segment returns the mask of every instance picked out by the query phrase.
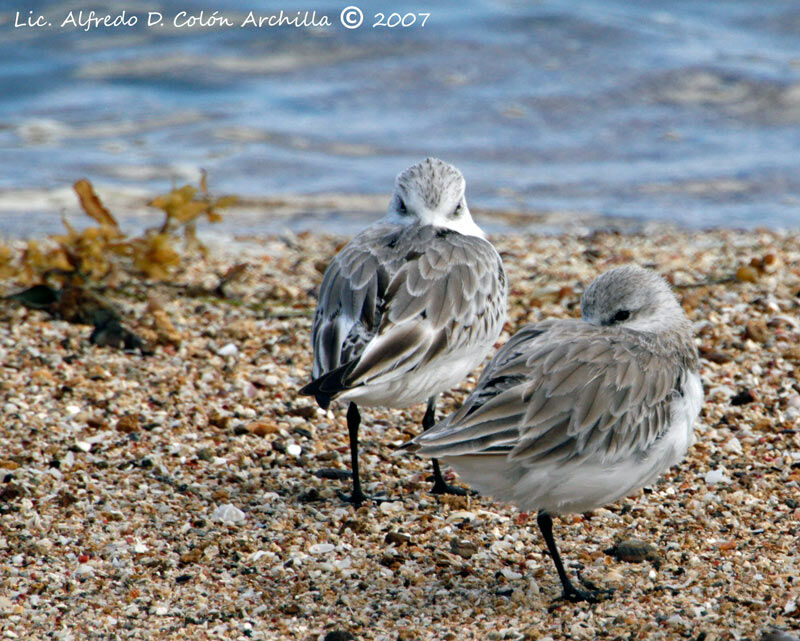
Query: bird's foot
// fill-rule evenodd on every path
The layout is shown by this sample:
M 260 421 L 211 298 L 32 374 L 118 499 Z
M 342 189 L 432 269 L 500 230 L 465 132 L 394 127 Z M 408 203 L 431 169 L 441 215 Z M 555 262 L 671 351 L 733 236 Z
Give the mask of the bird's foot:
M 389 502 L 393 500 L 379 495 L 383 493 L 380 493 L 376 495 L 366 495 L 361 492 L 354 492 L 349 495 L 343 492 L 339 491 L 336 493 L 341 500 L 352 505 L 357 508 L 361 506 L 365 502 L 370 501 L 376 503 Z
M 605 589 L 590 589 L 584 590 L 573 587 L 569 590 L 564 590 L 561 597 L 556 601 L 565 600 L 574 603 L 582 602 L 595 603 L 599 603 L 607 599 L 613 594 L 613 590 Z
M 571 589 L 564 591 L 561 596 L 553 600 L 548 608 L 548 612 L 553 612 L 562 606 L 565 602 L 574 603 L 584 602 L 593 603 L 600 603 L 610 596 L 612 590 L 584 590 L 571 587 Z
M 444 480 L 443 475 L 434 473 L 426 478 L 426 481 L 434 483 L 429 493 L 436 495 L 474 496 L 478 494 L 473 490 L 463 488 L 449 484 Z
M 442 479 L 437 479 L 434 483 L 430 491 L 431 494 L 436 495 L 444 495 L 467 496 L 471 494 L 471 491 L 460 487 L 448 484 Z
M 604 601 L 612 595 L 614 591 L 613 589 L 602 589 L 588 579 L 586 579 L 578 572 L 577 577 L 580 582 L 586 589 L 580 589 L 569 583 L 565 586 L 561 597 L 556 601 L 565 600 L 574 603 L 582 602 L 597 603 Z
M 599 603 L 611 597 L 614 593 L 614 589 L 606 589 L 600 588 L 590 580 L 583 578 L 579 572 L 577 576 L 580 582 L 586 589 L 577 588 L 570 582 L 563 586 L 563 591 L 562 595 L 553 601 L 550 610 L 556 609 L 562 602 L 567 601 L 571 603 L 587 602 L 590 603 Z

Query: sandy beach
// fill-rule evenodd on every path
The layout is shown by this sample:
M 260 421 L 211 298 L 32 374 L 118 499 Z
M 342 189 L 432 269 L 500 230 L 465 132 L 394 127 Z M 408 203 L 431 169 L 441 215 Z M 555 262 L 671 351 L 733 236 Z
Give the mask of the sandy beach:
M 364 411 L 361 470 L 369 492 L 383 491 L 393 501 L 354 510 L 335 495 L 350 479 L 329 479 L 350 469 L 343 407 L 327 413 L 296 393 L 310 372 L 309 331 L 322 271 L 347 238 L 309 234 L 266 237 L 240 251 L 214 245 L 208 255 L 185 256 L 166 283 L 122 271 L 101 292 L 120 312 L 123 324 L 146 342 L 145 353 L 89 344 L 90 326 L 65 322 L 5 299 L 0 307 L 0 624 L 3 639 L 254 639 L 273 640 L 652 639 L 761 639 L 773 628 L 800 636 L 800 252 L 796 233 L 717 231 L 689 233 L 663 228 L 651 233 L 491 237 L 506 263 L 510 286 L 508 323 L 498 345 L 526 322 L 578 315 L 580 294 L 595 275 L 630 261 L 656 269 L 672 282 L 696 331 L 706 398 L 687 459 L 650 488 L 593 513 L 556 520 L 557 538 L 572 573 L 616 592 L 600 604 L 566 604 L 533 518 L 484 497 L 435 497 L 428 494 L 427 463 L 394 448 L 417 433 L 424 408 Z M 452 410 L 474 384 L 477 372 L 442 399 L 440 413 Z M 1 282 L 4 296 L 22 288 L 11 279 Z

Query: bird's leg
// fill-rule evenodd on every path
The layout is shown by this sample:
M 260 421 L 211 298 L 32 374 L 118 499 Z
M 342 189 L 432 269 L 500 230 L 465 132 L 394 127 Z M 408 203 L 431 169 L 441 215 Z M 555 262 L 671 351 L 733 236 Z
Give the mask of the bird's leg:
M 340 498 L 346 502 L 353 504 L 356 507 L 360 507 L 363 502 L 368 499 L 377 501 L 382 499 L 377 499 L 373 497 L 368 497 L 362 493 L 359 471 L 358 446 L 358 432 L 360 424 L 360 413 L 356 404 L 352 402 L 348 405 L 347 417 L 353 484 L 353 490 L 350 497 L 339 491 Z
M 563 594 L 561 598 L 573 602 L 587 601 L 593 603 L 601 601 L 604 597 L 609 595 L 612 591 L 604 590 L 581 590 L 575 587 L 570 581 L 564 568 L 552 531 L 552 517 L 544 511 L 540 510 L 537 515 L 537 523 L 541 532 L 554 563 L 563 589 Z
M 447 484 L 443 478 L 438 459 L 432 459 L 434 482 L 431 493 L 436 495 L 443 494 L 449 494 L 463 496 L 467 496 L 467 491 L 462 488 Z M 435 408 L 437 397 L 433 396 L 428 399 L 426 411 L 422 423 L 423 431 L 430 429 L 435 423 Z
M 358 432 L 360 424 L 360 414 L 357 405 L 352 402 L 348 405 L 347 416 L 347 421 L 351 459 L 352 481 L 353 488 L 352 493 L 349 497 L 340 493 L 340 497 L 344 500 L 358 507 L 363 503 L 366 498 L 362 492 L 359 473 L 358 446 Z

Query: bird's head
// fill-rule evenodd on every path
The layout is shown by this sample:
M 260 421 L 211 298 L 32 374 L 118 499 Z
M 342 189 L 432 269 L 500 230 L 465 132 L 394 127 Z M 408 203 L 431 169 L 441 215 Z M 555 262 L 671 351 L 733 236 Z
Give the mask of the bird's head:
M 466 235 L 485 237 L 484 233 L 473 221 L 465 199 L 465 179 L 457 168 L 436 158 L 427 158 L 397 175 L 394 192 L 387 213 L 387 218 L 393 222 L 404 225 L 415 223 L 450 229 Z
M 609 270 L 593 280 L 584 292 L 581 301 L 581 313 L 583 321 L 602 326 L 618 326 L 641 331 L 662 331 L 679 327 L 688 323 L 684 312 L 667 282 L 655 272 L 633 265 L 626 265 Z

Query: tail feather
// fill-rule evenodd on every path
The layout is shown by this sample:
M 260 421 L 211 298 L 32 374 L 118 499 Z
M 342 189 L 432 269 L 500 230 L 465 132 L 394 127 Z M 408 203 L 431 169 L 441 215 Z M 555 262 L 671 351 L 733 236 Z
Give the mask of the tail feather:
M 423 442 L 427 437 L 430 438 L 431 434 L 439 432 L 447 425 L 448 425 L 452 415 L 443 419 L 412 439 L 404 443 L 397 447 L 397 452 L 412 453 L 418 453 L 422 450 L 421 456 L 433 458 L 425 449 L 430 446 Z
M 414 453 L 421 449 L 421 446 L 413 440 L 410 440 L 396 447 L 397 452 Z
M 322 409 L 327 409 L 333 399 L 341 393 L 351 388 L 345 381 L 354 368 L 356 361 L 352 361 L 343 365 L 321 375 L 299 390 L 300 395 L 314 396 L 317 402 Z

